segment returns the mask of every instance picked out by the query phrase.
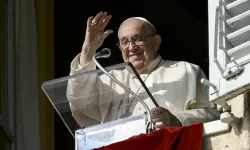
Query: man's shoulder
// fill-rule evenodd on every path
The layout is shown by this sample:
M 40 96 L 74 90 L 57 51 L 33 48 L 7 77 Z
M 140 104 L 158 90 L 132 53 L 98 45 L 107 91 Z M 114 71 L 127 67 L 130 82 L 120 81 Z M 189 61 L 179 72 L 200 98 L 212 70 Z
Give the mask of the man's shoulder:
M 185 61 L 178 61 L 168 60 L 164 60 L 163 64 L 161 65 L 165 68 L 171 68 L 175 69 L 173 68 L 180 70 L 185 70 L 189 72 L 193 72 L 193 71 L 198 73 L 199 72 L 203 72 L 203 71 L 199 66 L 199 65 Z
M 196 64 L 185 61 L 180 61 L 168 60 L 164 60 L 164 61 L 163 65 L 166 66 L 164 65 L 171 66 L 190 66 L 194 67 L 198 69 L 200 67 Z

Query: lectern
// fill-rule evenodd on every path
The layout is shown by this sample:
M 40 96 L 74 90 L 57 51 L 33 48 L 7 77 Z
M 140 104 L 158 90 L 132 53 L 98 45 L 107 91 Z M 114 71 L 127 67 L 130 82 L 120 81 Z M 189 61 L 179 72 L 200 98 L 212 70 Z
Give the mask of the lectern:
M 138 135 L 142 133 L 146 133 L 146 130 L 149 125 L 149 118 L 143 105 L 139 102 L 137 98 L 132 95 L 107 76 L 97 69 L 98 70 L 92 70 L 69 76 L 44 82 L 42 85 L 42 89 L 47 96 L 56 111 L 75 140 L 75 149 L 80 150 L 86 150 L 96 148 L 123 140 L 135 135 Z M 133 66 L 129 63 L 123 63 L 105 68 L 111 73 L 111 75 L 117 72 L 125 72 L 125 74 L 122 78 L 118 77 L 117 79 L 130 90 L 136 94 L 140 91 L 144 91 L 143 96 L 139 94 L 138 95 L 141 100 L 150 99 L 150 96 L 145 96 L 146 91 L 148 90 L 142 81 L 135 74 Z M 135 87 L 130 87 L 129 76 L 133 76 L 134 80 L 138 80 L 138 85 Z M 141 108 L 134 113 L 136 108 Z

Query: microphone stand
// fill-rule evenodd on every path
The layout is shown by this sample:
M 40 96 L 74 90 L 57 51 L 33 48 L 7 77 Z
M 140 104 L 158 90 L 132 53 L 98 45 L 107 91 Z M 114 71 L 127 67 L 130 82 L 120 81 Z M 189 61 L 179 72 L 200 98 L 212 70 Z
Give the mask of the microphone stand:
M 92 58 L 95 63 L 100 70 L 109 77 L 120 86 L 125 90 L 135 97 L 143 106 L 146 110 L 147 112 L 148 122 L 147 126 L 146 133 L 149 133 L 153 131 L 152 117 L 151 112 L 147 105 L 138 95 L 133 92 L 123 84 L 114 77 L 104 68 L 100 65 L 96 58 L 108 58 L 111 54 L 111 53 L 110 49 L 106 48 L 105 47 L 102 51 L 94 55 Z

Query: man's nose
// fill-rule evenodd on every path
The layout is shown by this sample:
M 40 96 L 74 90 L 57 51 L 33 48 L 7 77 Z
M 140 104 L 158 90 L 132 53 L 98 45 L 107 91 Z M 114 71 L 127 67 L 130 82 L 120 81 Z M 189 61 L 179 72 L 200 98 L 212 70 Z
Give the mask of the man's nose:
M 129 42 L 128 49 L 130 51 L 132 51 L 136 50 L 136 44 L 132 42 Z

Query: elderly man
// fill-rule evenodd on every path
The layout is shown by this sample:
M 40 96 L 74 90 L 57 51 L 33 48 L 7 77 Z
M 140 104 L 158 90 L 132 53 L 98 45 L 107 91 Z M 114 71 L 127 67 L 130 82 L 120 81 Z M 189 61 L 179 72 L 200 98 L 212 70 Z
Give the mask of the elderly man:
M 133 73 L 126 69 L 122 70 L 111 71 L 111 74 L 121 81 L 126 81 L 134 92 L 140 96 L 146 103 L 152 112 L 153 120 L 157 129 L 165 126 L 175 126 L 190 125 L 199 122 L 206 122 L 218 119 L 219 114 L 216 110 L 214 105 L 209 102 L 207 87 L 200 84 L 201 78 L 205 78 L 204 74 L 198 66 L 187 62 L 179 62 L 163 60 L 158 53 L 161 42 L 161 38 L 156 32 L 155 28 L 149 21 L 144 18 L 138 17 L 133 17 L 124 21 L 120 26 L 118 31 L 119 47 L 125 62 L 131 62 L 145 83 L 156 100 L 160 107 L 154 105 L 141 86 L 138 87 L 138 80 L 135 80 Z M 72 113 L 74 117 L 80 126 L 88 126 L 121 118 L 127 116 L 142 114 L 145 110 L 141 109 L 141 104 L 136 101 L 134 97 L 128 94 L 116 84 L 110 84 L 110 79 L 104 75 L 99 76 L 92 75 L 82 78 L 81 77 L 69 80 L 67 91 L 67 97 L 70 102 Z M 85 38 L 81 52 L 71 63 L 71 75 L 74 74 L 95 69 L 97 65 L 91 60 L 96 51 L 102 44 L 106 37 L 114 31 L 105 29 L 111 17 L 107 12 L 100 12 L 94 17 L 88 17 L 87 26 Z M 96 93 L 102 94 L 100 97 Z

